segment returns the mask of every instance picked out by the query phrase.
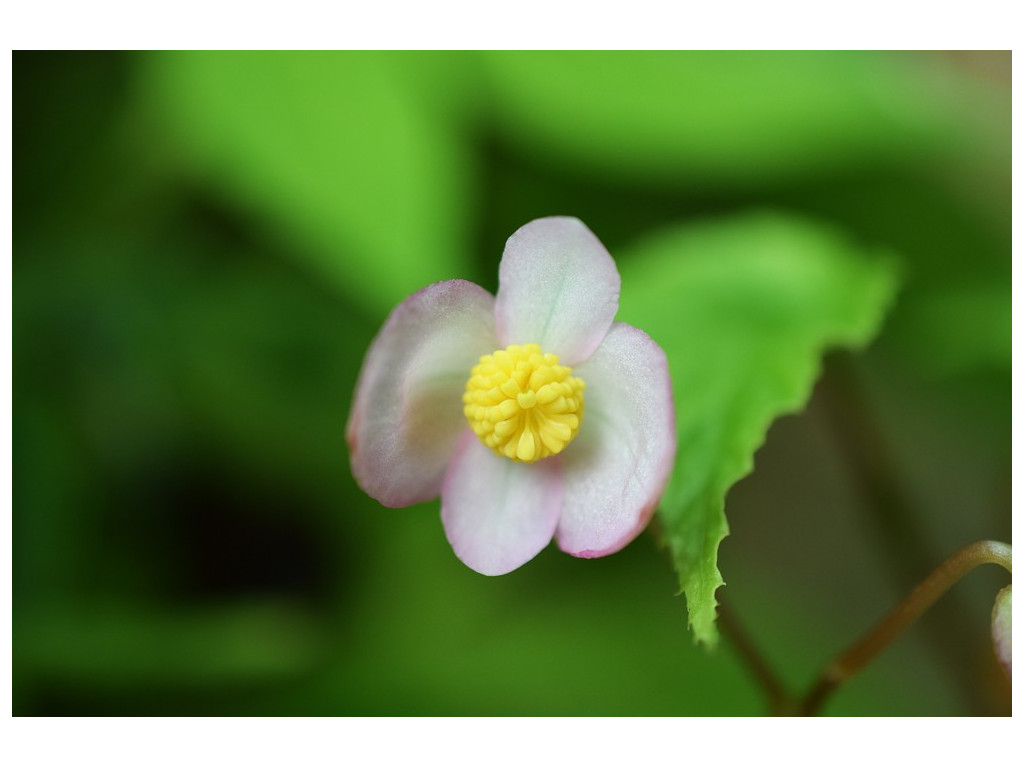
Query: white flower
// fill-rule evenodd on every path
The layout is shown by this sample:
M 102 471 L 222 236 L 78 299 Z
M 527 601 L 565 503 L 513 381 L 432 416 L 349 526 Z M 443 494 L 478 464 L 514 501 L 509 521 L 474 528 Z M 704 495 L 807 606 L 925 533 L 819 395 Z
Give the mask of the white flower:
M 566 216 L 531 221 L 511 236 L 502 257 L 497 297 L 472 283 L 458 279 L 430 285 L 403 301 L 392 313 L 369 349 L 358 383 L 347 432 L 353 472 L 362 489 L 387 507 L 407 506 L 441 496 L 441 518 L 455 554 L 472 569 L 491 576 L 511 572 L 537 555 L 554 537 L 562 550 L 578 557 L 598 557 L 618 551 L 638 535 L 649 521 L 669 476 L 676 450 L 674 407 L 665 352 L 644 332 L 615 320 L 621 279 L 607 250 L 581 221 Z

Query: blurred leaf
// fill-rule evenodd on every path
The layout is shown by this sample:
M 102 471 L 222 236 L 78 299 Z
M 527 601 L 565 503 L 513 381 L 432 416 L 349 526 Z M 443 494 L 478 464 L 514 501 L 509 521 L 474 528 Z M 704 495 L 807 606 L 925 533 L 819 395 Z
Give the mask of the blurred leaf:
M 646 330 L 666 350 L 673 378 L 679 439 L 676 467 L 661 504 L 660 518 L 687 601 L 691 625 L 699 641 L 715 643 L 715 590 L 724 583 L 717 567 L 717 549 L 728 530 L 724 509 L 724 496 L 732 484 L 752 470 L 754 454 L 775 417 L 801 408 L 809 397 L 825 348 L 832 345 L 863 345 L 873 337 L 897 287 L 892 262 L 870 258 L 832 231 L 801 220 L 762 214 L 670 231 L 644 242 L 620 258 L 623 286 L 620 318 Z
M 473 213 L 469 156 L 449 120 L 459 111 L 450 99 L 433 108 L 424 81 L 438 91 L 460 61 L 423 54 L 391 58 L 385 53 L 188 52 L 154 55 L 145 71 L 148 94 L 166 119 L 171 141 L 194 167 L 198 176 L 292 240 L 296 256 L 306 257 L 325 277 L 344 288 L 352 299 L 378 314 L 429 282 L 466 274 L 468 218 Z
M 939 376 L 952 375 L 979 370 L 1010 371 L 1012 355 L 1011 329 L 1012 319 L 1011 286 L 1008 275 L 1006 281 L 975 282 L 933 290 L 913 299 L 904 309 L 898 336 L 903 348 L 924 371 Z
M 940 103 L 941 96 L 925 69 L 901 54 L 869 52 L 530 52 L 492 52 L 486 57 L 497 115 L 495 122 L 511 142 L 559 162 L 573 161 L 627 178 L 722 186 L 786 180 L 915 157 L 951 138 L 949 117 Z
M 350 482 L 342 430 L 351 398 L 351 391 L 372 330 L 356 323 L 344 307 L 327 301 L 322 293 L 296 279 L 288 270 L 254 259 L 247 270 L 229 270 L 208 276 L 204 285 L 182 297 L 171 321 L 179 342 L 171 352 L 181 393 L 187 402 L 190 415 L 226 446 L 235 460 L 254 463 L 264 472 L 301 479 L 305 485 L 329 490 Z
M 280 601 L 268 600 L 188 610 L 166 606 L 101 603 L 48 605 L 45 611 L 19 615 L 19 628 L 14 651 L 19 663 L 34 675 L 66 685 L 126 688 L 240 685 L 289 677 L 313 667 L 325 650 L 320 628 L 309 616 Z

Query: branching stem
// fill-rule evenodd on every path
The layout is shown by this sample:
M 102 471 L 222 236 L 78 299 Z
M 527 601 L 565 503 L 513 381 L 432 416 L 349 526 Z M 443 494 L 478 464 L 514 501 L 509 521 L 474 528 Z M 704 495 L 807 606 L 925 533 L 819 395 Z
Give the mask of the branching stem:
M 798 698 L 789 694 L 730 610 L 724 605 L 719 605 L 719 621 L 724 634 L 729 638 L 767 696 L 771 714 L 815 715 L 820 710 L 826 700 L 838 687 L 851 678 L 892 642 L 956 583 L 975 568 L 985 564 L 998 564 L 1012 574 L 1012 551 L 1010 545 L 994 541 L 980 541 L 964 547 L 940 565 L 874 627 L 827 666 L 805 696 Z
M 951 587 L 977 566 L 985 564 L 997 564 L 1012 573 L 1010 545 L 993 541 L 980 541 L 961 549 L 938 567 L 870 631 L 827 666 L 798 706 L 800 714 L 813 715 L 819 710 L 828 696 L 840 685 L 852 677 L 880 652 L 892 642 Z
M 718 623 L 722 632 L 732 643 L 750 671 L 768 697 L 770 714 L 776 715 L 785 713 L 791 705 L 791 697 L 749 635 L 742 627 L 731 609 L 725 603 L 720 602 L 717 613 Z

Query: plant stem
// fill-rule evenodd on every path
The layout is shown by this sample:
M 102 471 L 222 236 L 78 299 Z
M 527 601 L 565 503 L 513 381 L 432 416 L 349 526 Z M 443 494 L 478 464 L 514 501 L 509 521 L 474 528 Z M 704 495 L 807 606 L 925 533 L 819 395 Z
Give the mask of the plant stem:
M 772 715 L 786 714 L 791 708 L 793 703 L 792 699 L 753 642 L 750 636 L 739 623 L 733 611 L 722 602 L 718 602 L 718 623 L 721 630 L 734 646 L 746 665 L 768 697 L 769 711 Z
M 921 520 L 927 518 L 919 514 L 896 469 L 899 465 L 892 453 L 884 432 L 869 401 L 858 360 L 850 352 L 835 352 L 828 356 L 821 391 L 827 416 L 834 425 L 839 445 L 867 501 L 865 511 L 884 554 L 889 573 L 898 594 L 904 593 L 938 559 L 928 545 L 928 532 L 922 529 Z M 941 654 L 946 668 L 966 699 L 979 709 L 988 706 L 965 665 L 959 663 L 962 649 L 971 644 L 961 618 L 969 612 L 958 594 L 931 613 L 924 623 L 931 646 Z
M 1011 573 L 1011 545 L 992 541 L 980 541 L 963 548 L 939 566 L 869 632 L 827 666 L 798 706 L 799 713 L 812 716 L 819 710 L 828 696 L 840 685 L 852 677 L 872 659 L 893 641 L 952 586 L 977 566 L 985 564 L 998 564 Z

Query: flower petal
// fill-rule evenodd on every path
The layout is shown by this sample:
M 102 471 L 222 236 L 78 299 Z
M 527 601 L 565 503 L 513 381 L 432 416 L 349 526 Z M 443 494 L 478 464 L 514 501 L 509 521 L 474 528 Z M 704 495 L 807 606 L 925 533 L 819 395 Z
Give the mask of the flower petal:
M 617 312 L 621 280 L 613 260 L 596 236 L 580 220 L 569 217 L 549 217 L 530 222 L 515 232 L 507 242 L 499 269 L 499 288 L 496 301 L 496 312 L 498 339 L 502 347 L 512 344 L 538 343 L 544 351 L 556 354 L 564 365 L 574 365 L 590 356 L 603 339 Z
M 493 296 L 479 286 L 461 279 L 432 284 L 407 298 L 392 313 L 370 347 L 361 372 L 346 433 L 354 476 L 363 490 L 386 506 L 399 507 L 425 501 L 438 496 L 445 470 L 459 435 L 466 426 L 461 399 L 471 369 L 481 355 L 494 351 L 496 342 L 493 315 Z
M 576 439 L 563 454 L 566 486 L 562 512 L 556 536 L 561 549 L 579 557 L 598 557 L 620 550 L 642 531 L 653 513 L 668 480 L 676 452 L 675 414 L 666 357 L 662 349 L 644 332 L 617 321 L 595 353 L 573 371 L 586 382 L 586 411 Z
M 992 634 L 997 657 L 1008 675 L 1012 677 L 1012 584 L 1002 589 L 997 595 L 992 614 Z
M 501 575 L 516 569 L 533 558 L 551 542 L 558 520 L 563 488 L 561 464 L 557 456 L 529 464 L 519 463 L 497 455 L 479 441 L 473 432 L 467 429 L 461 438 L 445 477 L 441 493 L 441 515 L 447 537 L 459 559 L 472 569 L 486 575 Z

